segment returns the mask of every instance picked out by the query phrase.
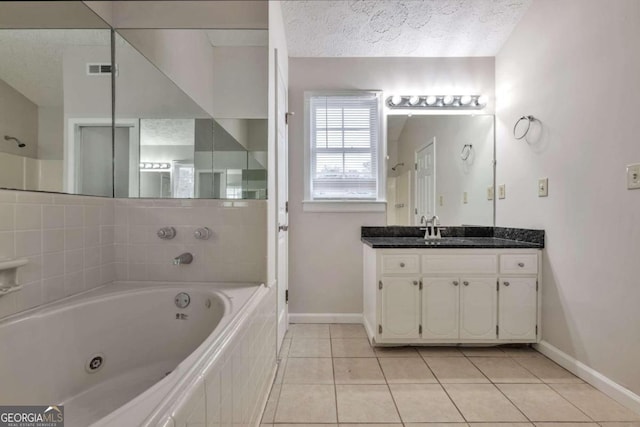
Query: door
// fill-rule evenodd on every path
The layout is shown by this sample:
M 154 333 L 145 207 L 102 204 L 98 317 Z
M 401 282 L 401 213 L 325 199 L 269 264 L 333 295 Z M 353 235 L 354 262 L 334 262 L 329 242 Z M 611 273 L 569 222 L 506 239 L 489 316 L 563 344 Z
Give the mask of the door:
M 458 278 L 451 277 L 447 278 L 431 278 L 427 277 L 423 279 L 422 302 L 422 323 L 423 327 L 422 336 L 423 339 L 457 339 L 459 336 L 459 318 L 458 314 L 459 310 L 460 283 Z
M 499 338 L 507 340 L 536 340 L 537 310 L 537 287 L 535 278 L 507 278 L 499 279 Z
M 435 180 L 436 176 L 435 171 L 436 166 L 435 161 L 435 150 L 436 140 L 434 136 L 431 142 L 416 152 L 416 191 L 415 220 L 416 225 L 420 223 L 420 219 L 423 215 L 427 218 L 430 218 L 436 214 L 435 209 Z
M 287 126 L 288 88 L 278 64 L 278 51 L 276 50 L 276 125 L 276 140 L 277 193 L 277 219 L 278 223 L 277 244 L 277 288 L 278 292 L 277 301 L 277 343 L 278 351 L 288 327 L 288 208 L 288 148 L 287 143 L 288 135 Z
M 462 278 L 460 293 L 460 339 L 494 340 L 497 339 L 497 296 L 496 284 L 497 278 Z
M 420 317 L 420 295 L 419 278 L 395 277 L 383 277 L 379 286 L 381 306 L 381 321 L 378 332 L 382 339 L 404 339 L 419 338 Z
M 77 191 L 81 194 L 98 196 L 113 197 L 113 181 L 112 148 L 113 144 L 112 137 L 112 126 L 83 126 L 79 128 L 79 156 L 77 166 Z

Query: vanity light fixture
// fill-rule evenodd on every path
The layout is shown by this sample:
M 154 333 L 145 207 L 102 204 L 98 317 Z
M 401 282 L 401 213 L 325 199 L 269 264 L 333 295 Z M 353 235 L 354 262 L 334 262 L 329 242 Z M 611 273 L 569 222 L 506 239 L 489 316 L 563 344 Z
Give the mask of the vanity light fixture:
M 167 163 L 156 163 L 144 162 L 139 165 L 140 169 L 147 170 L 166 170 L 170 169 L 171 164 Z
M 460 109 L 475 110 L 481 110 L 487 105 L 488 99 L 485 95 L 394 95 L 387 98 L 386 103 L 388 108 L 397 109 L 447 109 L 456 110 Z

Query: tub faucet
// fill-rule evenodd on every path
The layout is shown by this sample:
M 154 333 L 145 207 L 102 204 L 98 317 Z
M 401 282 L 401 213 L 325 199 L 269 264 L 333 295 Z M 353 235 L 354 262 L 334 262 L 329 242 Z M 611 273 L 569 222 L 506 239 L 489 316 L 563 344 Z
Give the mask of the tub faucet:
M 187 252 L 188 253 L 184 253 L 173 259 L 173 265 L 191 264 L 193 260 L 193 256 L 192 254 Z

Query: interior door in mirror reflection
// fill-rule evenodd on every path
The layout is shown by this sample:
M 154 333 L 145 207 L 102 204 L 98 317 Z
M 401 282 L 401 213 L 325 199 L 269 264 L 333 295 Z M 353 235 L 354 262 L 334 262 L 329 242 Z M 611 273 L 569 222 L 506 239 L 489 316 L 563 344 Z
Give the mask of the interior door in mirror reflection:
M 420 217 L 430 218 L 436 215 L 435 209 L 435 194 L 436 164 L 435 160 L 436 138 L 434 137 L 427 145 L 417 150 L 415 155 L 416 173 L 416 201 L 415 216 L 413 225 L 420 225 Z

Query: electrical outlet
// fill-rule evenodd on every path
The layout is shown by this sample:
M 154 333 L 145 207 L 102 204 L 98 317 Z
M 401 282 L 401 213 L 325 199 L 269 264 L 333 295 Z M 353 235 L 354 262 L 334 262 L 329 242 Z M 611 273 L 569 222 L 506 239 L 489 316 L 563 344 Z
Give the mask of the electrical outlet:
M 487 200 L 491 201 L 492 200 L 494 199 L 494 187 L 492 186 L 488 186 L 487 189 Z
M 439 198 L 439 205 L 441 208 L 444 204 L 444 199 L 443 195 L 440 195 Z
M 499 199 L 505 199 L 506 197 L 506 186 L 505 184 L 501 184 L 498 188 L 498 195 Z
M 542 178 L 538 180 L 538 196 L 541 197 L 547 197 L 548 195 L 548 178 Z
M 633 164 L 627 166 L 627 189 L 640 189 L 640 164 Z
M 465 190 L 465 192 L 463 192 L 463 203 L 466 204 L 468 203 L 468 194 Z

